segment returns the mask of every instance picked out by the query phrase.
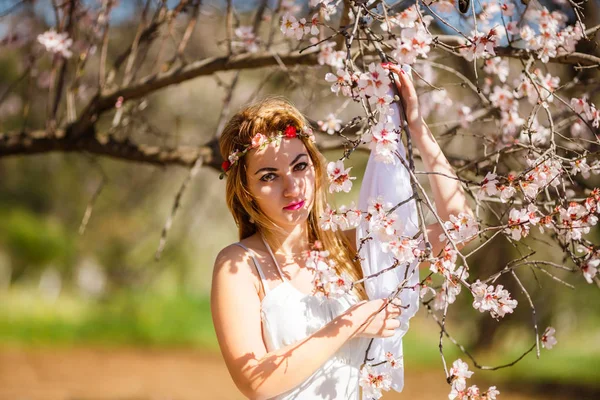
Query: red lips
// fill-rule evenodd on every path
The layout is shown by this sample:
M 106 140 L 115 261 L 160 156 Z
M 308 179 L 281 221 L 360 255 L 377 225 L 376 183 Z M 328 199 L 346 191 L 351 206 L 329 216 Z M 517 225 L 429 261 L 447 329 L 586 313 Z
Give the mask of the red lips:
M 283 208 L 286 210 L 290 210 L 291 211 L 299 209 L 303 207 L 305 203 L 304 199 L 300 201 L 291 203 Z

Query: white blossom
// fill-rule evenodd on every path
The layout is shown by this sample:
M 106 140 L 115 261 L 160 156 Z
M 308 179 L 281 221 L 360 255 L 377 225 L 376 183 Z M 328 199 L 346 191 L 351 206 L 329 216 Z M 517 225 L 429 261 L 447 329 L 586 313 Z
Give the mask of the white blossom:
M 68 33 L 64 32 L 58 33 L 54 30 L 49 30 L 37 36 L 38 42 L 42 44 L 45 48 L 48 51 L 55 54 L 59 54 L 65 58 L 69 58 L 73 55 L 70 49 L 74 41 L 68 37 Z

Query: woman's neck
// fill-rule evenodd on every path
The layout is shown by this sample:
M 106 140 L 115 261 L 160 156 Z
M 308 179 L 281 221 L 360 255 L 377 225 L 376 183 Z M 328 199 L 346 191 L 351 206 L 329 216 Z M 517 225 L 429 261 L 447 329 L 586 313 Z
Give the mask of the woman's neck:
M 289 231 L 280 232 L 276 231 L 271 231 L 267 234 L 264 235 L 275 254 L 279 254 L 289 256 L 303 254 L 311 248 L 308 238 L 308 233 L 307 224 L 302 225 L 297 225 Z

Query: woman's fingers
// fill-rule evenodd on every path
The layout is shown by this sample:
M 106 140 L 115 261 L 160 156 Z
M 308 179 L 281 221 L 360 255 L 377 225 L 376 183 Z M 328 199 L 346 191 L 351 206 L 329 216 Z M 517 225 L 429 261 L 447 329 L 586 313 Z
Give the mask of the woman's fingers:
M 385 321 L 385 329 L 396 329 L 400 327 L 400 321 L 397 319 L 390 319 Z
M 391 303 L 387 306 L 388 315 L 396 317 L 400 315 L 402 310 L 401 309 L 398 305 Z

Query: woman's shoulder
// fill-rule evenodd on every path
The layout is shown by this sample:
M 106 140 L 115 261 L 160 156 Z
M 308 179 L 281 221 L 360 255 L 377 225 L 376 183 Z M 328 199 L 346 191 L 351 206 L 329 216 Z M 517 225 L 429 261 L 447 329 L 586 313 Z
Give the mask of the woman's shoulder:
M 239 286 L 248 282 L 252 283 L 255 289 L 259 292 L 260 284 L 260 278 L 253 264 L 254 264 L 252 249 L 255 243 L 251 240 L 244 239 L 242 241 L 230 244 L 221 250 L 216 257 L 213 273 L 213 286 L 215 281 L 228 282 L 227 286 L 234 286 L 239 289 Z M 244 247 L 238 245 L 237 243 L 242 243 Z
M 215 266 L 226 264 L 244 264 L 248 265 L 252 257 L 255 256 L 256 239 L 253 235 L 238 242 L 233 243 L 223 248 L 216 257 Z

